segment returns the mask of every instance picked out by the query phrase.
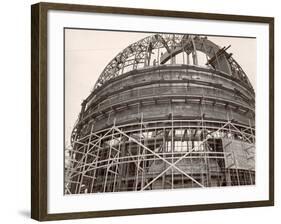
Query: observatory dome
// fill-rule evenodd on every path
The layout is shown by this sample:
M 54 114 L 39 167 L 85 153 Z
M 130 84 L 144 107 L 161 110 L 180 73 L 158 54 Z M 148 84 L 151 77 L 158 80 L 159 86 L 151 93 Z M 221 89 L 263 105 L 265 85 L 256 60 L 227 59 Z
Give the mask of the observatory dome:
M 255 183 L 255 92 L 245 72 L 228 51 L 229 46 L 221 47 L 209 40 L 206 36 L 182 34 L 153 34 L 130 45 L 114 57 L 106 66 L 100 75 L 90 95 L 83 101 L 81 111 L 71 137 L 74 162 L 67 193 L 103 192 L 200 187 L 250 185 Z

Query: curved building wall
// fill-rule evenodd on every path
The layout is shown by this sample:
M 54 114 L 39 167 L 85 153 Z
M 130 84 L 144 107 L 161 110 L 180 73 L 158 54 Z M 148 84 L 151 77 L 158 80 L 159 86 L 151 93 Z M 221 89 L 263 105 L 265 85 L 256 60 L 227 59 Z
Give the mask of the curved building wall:
M 139 190 L 166 189 L 197 187 L 230 186 L 255 184 L 255 94 L 245 75 L 234 75 L 233 71 L 237 69 L 227 53 L 223 51 L 223 56 L 209 55 L 214 67 L 187 64 L 165 63 L 170 54 L 170 61 L 174 56 L 171 52 L 162 55 L 162 64 L 156 63 L 116 75 L 96 87 L 83 103 L 80 115 L 72 136 L 72 145 L 73 149 L 71 155 L 74 161 L 67 177 L 66 193 L 109 192 Z M 202 40 L 196 36 L 194 45 L 199 51 L 202 46 L 198 44 Z M 209 46 L 217 46 L 208 41 Z M 178 52 L 176 46 L 173 52 Z M 191 54 L 187 49 L 186 54 Z M 109 72 L 105 69 L 104 73 Z M 215 56 L 217 60 L 213 61 Z

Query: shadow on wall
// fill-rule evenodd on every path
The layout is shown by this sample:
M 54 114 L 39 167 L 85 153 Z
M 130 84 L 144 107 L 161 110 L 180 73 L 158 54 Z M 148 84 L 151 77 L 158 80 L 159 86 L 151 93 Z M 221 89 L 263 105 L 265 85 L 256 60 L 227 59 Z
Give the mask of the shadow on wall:
M 28 210 L 22 210 L 18 211 L 18 214 L 26 218 L 30 218 L 31 216 L 30 211 Z

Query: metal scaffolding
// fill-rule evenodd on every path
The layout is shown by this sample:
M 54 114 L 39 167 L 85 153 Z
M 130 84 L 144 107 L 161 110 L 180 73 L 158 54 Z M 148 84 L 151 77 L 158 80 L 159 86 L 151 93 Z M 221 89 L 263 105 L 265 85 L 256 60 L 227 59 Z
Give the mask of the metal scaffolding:
M 66 193 L 113 192 L 118 191 L 139 191 L 151 189 L 169 189 L 191 187 L 226 186 L 255 184 L 254 163 L 246 160 L 253 160 L 255 156 L 254 152 L 255 132 L 254 128 L 235 124 L 231 121 L 223 122 L 211 121 L 202 119 L 200 120 L 167 120 L 159 122 L 143 122 L 127 125 L 118 126 L 114 125 L 108 129 L 96 132 L 91 131 L 88 135 L 75 140 L 75 148 L 69 151 L 72 162 L 72 166 L 67 170 L 69 180 L 66 186 Z M 223 141 L 227 143 L 224 148 L 230 147 L 233 142 L 244 142 L 243 150 L 248 156 L 245 161 L 248 167 L 240 168 L 237 160 L 235 150 L 223 151 Z

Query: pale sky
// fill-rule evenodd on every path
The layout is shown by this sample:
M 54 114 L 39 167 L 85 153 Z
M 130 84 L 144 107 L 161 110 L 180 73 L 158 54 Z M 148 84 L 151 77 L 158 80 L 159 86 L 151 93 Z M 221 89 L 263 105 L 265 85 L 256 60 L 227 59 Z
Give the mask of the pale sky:
M 81 103 L 91 92 L 97 79 L 105 67 L 118 53 L 131 44 L 147 36 L 153 35 L 150 33 L 120 32 L 112 31 L 82 30 L 74 29 L 66 29 L 65 32 L 65 139 L 66 146 L 70 145 L 70 135 L 81 109 Z M 208 36 L 208 39 L 221 47 L 232 45 L 227 51 L 229 53 L 233 53 L 233 58 L 238 62 L 249 78 L 255 90 L 256 84 L 256 40 L 252 38 L 214 37 Z

